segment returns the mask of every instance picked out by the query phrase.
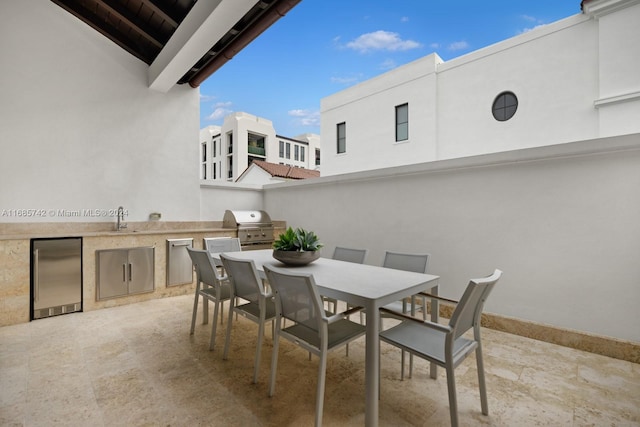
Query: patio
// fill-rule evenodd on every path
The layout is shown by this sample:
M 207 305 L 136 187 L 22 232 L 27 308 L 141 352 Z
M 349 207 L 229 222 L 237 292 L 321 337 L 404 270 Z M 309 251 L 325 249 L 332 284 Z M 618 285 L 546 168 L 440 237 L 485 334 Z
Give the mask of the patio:
M 317 359 L 308 360 L 306 352 L 286 342 L 282 342 L 276 396 L 267 398 L 267 386 L 271 354 L 271 332 L 267 332 L 258 385 L 250 384 L 256 332 L 254 324 L 243 319 L 236 323 L 229 360 L 223 362 L 221 354 L 225 328 L 218 328 L 217 349 L 208 352 L 209 325 L 198 324 L 195 335 L 189 336 L 192 296 L 184 295 L 88 312 L 67 315 L 0 328 L 0 374 L 3 386 L 0 392 L 0 424 L 29 426 L 140 425 L 158 426 L 231 425 L 297 426 L 313 424 Z M 473 355 L 456 370 L 461 424 L 502 426 L 523 425 L 608 425 L 623 426 L 640 425 L 640 365 L 484 328 L 483 335 L 490 416 L 481 416 Z M 448 425 L 449 419 L 445 374 L 440 369 L 438 381 L 429 379 L 427 363 L 418 360 L 412 380 L 399 381 L 399 351 L 383 344 L 380 413 L 380 425 Z M 324 425 L 364 425 L 364 340 L 351 344 L 349 358 L 341 350 L 331 353 L 328 365 Z

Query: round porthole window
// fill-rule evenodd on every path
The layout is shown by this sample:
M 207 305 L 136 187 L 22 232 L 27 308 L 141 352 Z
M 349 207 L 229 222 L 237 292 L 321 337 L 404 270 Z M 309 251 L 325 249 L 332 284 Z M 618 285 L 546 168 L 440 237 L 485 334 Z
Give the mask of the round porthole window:
M 518 105 L 518 100 L 515 94 L 507 91 L 499 94 L 495 99 L 493 103 L 492 110 L 493 116 L 496 120 L 501 121 L 506 121 L 513 117 L 517 109 Z

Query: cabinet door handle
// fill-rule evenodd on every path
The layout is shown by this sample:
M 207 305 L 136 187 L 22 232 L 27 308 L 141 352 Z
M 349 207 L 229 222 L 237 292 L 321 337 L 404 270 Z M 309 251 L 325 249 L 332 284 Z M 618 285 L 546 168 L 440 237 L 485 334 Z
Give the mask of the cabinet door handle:
M 133 264 L 129 263 L 129 281 L 133 280 L 132 279 L 132 265 Z
M 33 255 L 34 253 L 34 273 L 33 271 L 34 279 L 34 299 L 36 302 L 39 301 L 39 249 L 35 249 Z
M 123 282 L 126 282 L 126 264 L 124 264 L 122 265 L 123 277 Z

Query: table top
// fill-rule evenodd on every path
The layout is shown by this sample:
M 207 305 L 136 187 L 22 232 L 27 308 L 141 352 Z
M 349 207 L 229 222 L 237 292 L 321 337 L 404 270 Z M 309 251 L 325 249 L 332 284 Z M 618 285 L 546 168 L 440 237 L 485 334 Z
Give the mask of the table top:
M 408 294 L 415 293 L 423 290 L 431 285 L 436 286 L 438 282 L 439 276 L 429 274 L 404 271 L 365 264 L 359 264 L 325 258 L 320 258 L 310 264 L 303 266 L 287 266 L 272 257 L 272 249 L 236 252 L 226 252 L 230 257 L 253 260 L 258 270 L 262 273 L 265 264 L 280 268 L 284 268 L 294 273 L 312 274 L 321 294 L 330 297 L 339 299 L 353 304 L 366 305 L 373 303 L 378 307 L 400 299 Z M 213 254 L 214 258 L 219 258 L 219 254 Z

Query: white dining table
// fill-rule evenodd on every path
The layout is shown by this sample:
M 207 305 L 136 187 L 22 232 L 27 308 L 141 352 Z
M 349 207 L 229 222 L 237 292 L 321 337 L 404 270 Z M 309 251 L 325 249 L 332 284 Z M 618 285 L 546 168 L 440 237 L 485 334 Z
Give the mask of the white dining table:
M 379 347 L 380 319 L 379 308 L 387 304 L 413 295 L 421 291 L 430 290 L 433 295 L 438 295 L 439 276 L 428 274 L 411 272 L 363 264 L 350 263 L 321 257 L 314 262 L 304 266 L 286 266 L 272 257 L 272 249 L 238 252 L 226 252 L 230 257 L 252 260 L 260 274 L 264 278 L 263 265 L 268 264 L 298 273 L 312 274 L 321 295 L 343 301 L 355 306 L 365 307 L 366 317 L 365 373 L 365 426 L 378 426 L 379 402 L 379 372 L 380 360 Z M 438 301 L 432 298 L 431 321 L 438 322 Z M 431 364 L 431 378 L 436 376 L 436 367 Z M 219 260 L 219 254 L 212 254 L 214 258 Z

